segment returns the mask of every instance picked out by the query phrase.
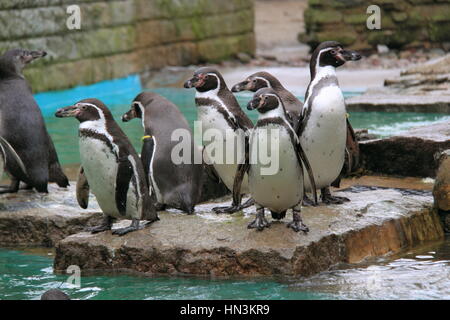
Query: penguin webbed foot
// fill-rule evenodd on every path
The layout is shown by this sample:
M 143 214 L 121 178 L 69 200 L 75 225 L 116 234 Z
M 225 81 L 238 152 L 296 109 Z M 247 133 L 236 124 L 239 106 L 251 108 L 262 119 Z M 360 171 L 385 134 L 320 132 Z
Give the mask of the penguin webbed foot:
M 266 228 L 270 227 L 270 224 L 265 217 L 264 212 L 258 211 L 256 215 L 256 217 L 254 221 L 249 224 L 247 228 L 250 229 L 256 229 L 259 231 L 265 230 L 263 229 Z
M 293 212 L 293 221 L 287 224 L 287 228 L 290 228 L 297 232 L 301 231 L 305 233 L 305 234 L 309 232 L 309 228 L 304 224 L 298 212 Z
M 323 188 L 321 192 L 321 199 L 323 203 L 328 204 L 343 204 L 344 202 L 348 202 L 351 200 L 345 197 L 333 196 L 332 196 L 329 190 L 329 188 Z
M 116 229 L 112 231 L 112 234 L 120 236 L 122 236 L 128 233 L 139 230 L 140 229 L 139 220 L 135 219 L 133 219 L 131 225 L 127 227 Z
M 100 233 L 101 232 L 111 230 L 114 219 L 108 216 L 105 216 L 103 222 L 101 225 L 92 227 L 88 227 L 83 231 L 89 232 L 92 234 Z
M 212 210 L 217 214 L 232 214 L 236 212 L 240 211 L 253 205 L 254 205 L 255 201 L 251 198 L 250 198 L 243 204 L 238 205 L 232 204 L 231 206 L 223 207 L 214 207 Z
M 307 196 L 305 195 L 304 195 L 302 203 L 303 206 L 318 206 L 318 204 L 317 204 Z

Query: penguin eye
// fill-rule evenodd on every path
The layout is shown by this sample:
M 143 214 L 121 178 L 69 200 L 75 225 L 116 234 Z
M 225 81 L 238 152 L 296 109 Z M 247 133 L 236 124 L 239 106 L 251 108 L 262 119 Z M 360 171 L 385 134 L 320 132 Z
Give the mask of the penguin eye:
M 81 108 L 82 110 L 86 110 L 87 108 L 87 106 L 86 105 L 82 105 Z
M 332 55 L 336 55 L 337 53 L 337 51 L 336 50 L 332 50 L 330 51 Z

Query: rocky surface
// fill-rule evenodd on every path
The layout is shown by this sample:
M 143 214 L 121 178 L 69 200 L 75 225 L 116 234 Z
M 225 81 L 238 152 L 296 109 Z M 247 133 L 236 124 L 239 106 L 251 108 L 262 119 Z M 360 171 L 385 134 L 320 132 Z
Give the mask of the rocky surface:
M 396 112 L 410 112 L 433 113 L 450 113 L 450 95 L 409 95 L 401 93 L 388 91 L 384 89 L 372 89 L 359 96 L 352 97 L 346 100 L 347 110 L 350 111 L 373 111 Z
M 45 246 L 49 247 L 54 246 L 56 242 L 70 235 L 81 231 L 87 226 L 97 224 L 100 222 L 102 214 L 94 198 L 90 199 L 89 210 L 82 210 L 75 201 L 75 182 L 71 182 L 71 186 L 67 189 L 59 188 L 54 185 L 49 185 L 49 194 L 47 195 L 37 193 L 33 191 L 20 190 L 17 194 L 6 194 L 0 196 L 0 246 Z
M 425 63 L 412 66 L 404 71 L 398 76 L 387 78 L 384 82 L 384 87 L 367 90 L 363 95 L 353 97 L 347 100 L 347 106 L 349 111 L 378 111 L 399 112 L 403 111 L 414 112 L 450 113 L 450 53 L 443 56 L 429 61 Z
M 423 177 L 434 177 L 439 164 L 434 157 L 442 151 L 450 148 L 450 122 L 445 122 L 432 125 L 414 128 L 399 135 L 384 139 L 379 139 L 360 142 L 361 158 L 363 167 L 373 172 L 392 175 L 412 176 Z
M 435 207 L 443 211 L 448 211 L 450 215 L 450 148 L 440 154 L 437 158 L 439 165 L 437 172 L 434 186 L 433 190 L 433 194 L 435 201 Z
M 348 196 L 352 201 L 342 206 L 304 207 L 303 217 L 310 230 L 308 234 L 296 233 L 286 227 L 286 221 L 272 223 L 271 227 L 261 232 L 247 229 L 247 224 L 253 219 L 254 209 L 250 208 L 234 215 L 216 215 L 211 212 L 211 207 L 218 204 L 205 204 L 197 207 L 197 214 L 188 216 L 173 212 L 160 213 L 161 220 L 142 230 L 121 237 L 113 236 L 110 231 L 94 235 L 84 232 L 69 236 L 57 244 L 54 266 L 57 272 L 64 270 L 70 265 L 79 265 L 83 271 L 94 270 L 116 271 L 121 270 L 135 271 L 149 274 L 225 276 L 291 275 L 309 275 L 326 269 L 339 262 L 357 262 L 366 258 L 395 252 L 423 241 L 441 239 L 444 233 L 437 214 L 431 210 L 432 200 L 431 191 L 409 191 L 391 188 L 355 187 L 337 194 Z M 400 180 L 386 178 L 392 187 Z M 125 226 L 130 221 L 123 221 L 113 227 Z M 356 179 L 345 184 L 359 185 Z M 361 180 L 365 184 L 370 184 L 370 178 Z M 292 219 L 290 213 L 285 220 Z

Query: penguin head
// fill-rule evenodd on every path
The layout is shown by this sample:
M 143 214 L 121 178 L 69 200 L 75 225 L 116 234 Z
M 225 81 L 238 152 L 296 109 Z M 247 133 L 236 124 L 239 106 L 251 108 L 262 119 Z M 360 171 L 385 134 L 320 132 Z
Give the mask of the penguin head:
M 90 121 L 96 121 L 102 119 L 106 120 L 108 119 L 112 119 L 112 115 L 105 105 L 101 101 L 97 99 L 92 98 L 90 99 L 85 99 L 78 102 L 74 105 L 58 109 L 54 116 L 59 117 L 74 117 L 81 122 Z
M 233 92 L 238 92 L 246 90 L 249 91 L 255 92 L 262 88 L 269 88 L 273 87 L 272 81 L 275 79 L 272 75 L 266 72 L 258 72 L 251 75 L 245 80 L 233 86 L 231 90 Z
M 348 61 L 355 61 L 361 59 L 361 56 L 358 52 L 350 50 L 345 50 L 342 45 L 338 42 L 334 41 L 325 41 L 318 45 L 314 51 L 311 57 L 311 68 L 314 68 L 327 66 L 331 66 L 336 68 L 343 65 Z
M 31 51 L 23 49 L 12 49 L 5 52 L 0 58 L 0 69 L 15 74 L 21 75 L 23 70 L 26 65 L 34 60 L 47 55 L 46 51 Z
M 281 100 L 274 90 L 271 88 L 262 88 L 257 91 L 254 95 L 251 101 L 248 103 L 247 108 L 248 110 L 252 110 L 256 109 L 259 113 L 265 113 L 269 111 L 274 110 L 282 106 Z
M 165 99 L 155 92 L 146 91 L 137 95 L 134 99 L 130 106 L 130 110 L 123 114 L 122 119 L 123 122 L 127 122 L 135 118 L 143 119 L 146 108 L 150 108 L 159 102 L 161 102 L 161 99 Z
M 208 67 L 204 67 L 195 71 L 193 77 L 185 82 L 184 85 L 185 88 L 195 88 L 199 92 L 205 92 L 213 90 L 219 90 L 226 87 L 225 81 L 220 73 L 216 69 Z

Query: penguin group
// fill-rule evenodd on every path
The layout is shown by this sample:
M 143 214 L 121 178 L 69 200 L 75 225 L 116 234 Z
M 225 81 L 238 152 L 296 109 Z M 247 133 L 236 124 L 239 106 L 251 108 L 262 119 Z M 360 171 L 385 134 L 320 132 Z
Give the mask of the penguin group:
M 76 187 L 76 198 L 80 207 L 87 208 L 90 192 L 94 194 L 104 214 L 103 224 L 87 229 L 93 233 L 111 230 L 115 219 L 129 219 L 132 223 L 127 227 L 112 230 L 114 234 L 124 235 L 159 220 L 157 212 L 171 207 L 192 215 L 200 199 L 206 166 L 233 193 L 231 205 L 212 209 L 218 214 L 233 213 L 254 205 L 256 209 L 256 218 L 247 226 L 261 231 L 271 225 L 265 216 L 265 208 L 270 211 L 273 219 L 278 220 L 285 218 L 287 211 L 292 209 L 292 221 L 286 226 L 297 232 L 310 230 L 300 215 L 302 205 L 317 205 L 317 189 L 321 190 L 321 201 L 325 204 L 340 204 L 350 199 L 331 195 L 330 186 L 338 184 L 341 174 L 355 167 L 357 143 L 347 116 L 344 98 L 336 77 L 336 68 L 349 61 L 359 60 L 361 56 L 356 51 L 346 50 L 339 42 L 327 41 L 320 44 L 313 52 L 310 64 L 311 79 L 303 103 L 287 90 L 277 78 L 266 72 L 254 73 L 230 89 L 219 71 L 210 67 L 199 68 L 183 85 L 188 89 L 195 89 L 195 102 L 202 133 L 201 147 L 196 145 L 188 123 L 176 105 L 154 92 L 143 92 L 136 96 L 122 117 L 123 123 L 139 117 L 143 126 L 142 149 L 139 155 L 104 103 L 96 98 L 88 98 L 57 110 L 55 116 L 60 118 L 73 117 L 79 122 L 79 146 L 81 162 Z M 0 57 L 0 166 L 11 178 L 11 185 L 0 192 L 17 192 L 21 181 L 29 188 L 34 188 L 39 192 L 48 192 L 47 182 L 55 182 L 62 187 L 68 187 L 68 181 L 59 164 L 56 152 L 30 88 L 22 74 L 22 69 L 32 60 L 45 56 L 45 51 L 10 50 Z M 255 125 L 242 109 L 233 93 L 246 90 L 254 93 L 246 108 L 259 114 Z M 179 132 L 186 148 L 177 153 L 178 143 L 175 132 Z M 174 161 L 174 154 L 178 154 L 184 161 Z M 243 195 L 249 195 L 249 199 L 242 204 Z

